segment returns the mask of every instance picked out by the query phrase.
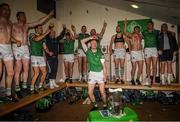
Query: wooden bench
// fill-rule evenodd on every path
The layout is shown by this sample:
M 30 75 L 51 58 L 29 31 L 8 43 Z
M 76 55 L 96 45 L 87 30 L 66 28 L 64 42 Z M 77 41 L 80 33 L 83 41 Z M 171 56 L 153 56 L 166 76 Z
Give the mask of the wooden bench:
M 43 92 L 39 92 L 39 94 L 35 94 L 30 96 L 28 96 L 19 100 L 19 102 L 15 103 L 0 104 L 0 117 L 12 112 L 23 107 L 36 101 L 46 96 L 62 89 L 68 87 L 87 87 L 87 83 L 81 83 L 77 82 L 75 83 L 66 83 L 60 84 L 60 87 L 58 88 L 53 89 L 49 89 Z M 108 83 L 104 86 L 107 88 L 116 88 L 129 89 L 146 90 L 164 91 L 180 91 L 180 86 L 179 84 L 177 85 L 164 86 L 156 84 L 157 85 L 152 85 L 151 87 L 147 86 L 138 85 L 134 86 L 130 84 L 123 84 L 125 85 L 110 83 Z
M 151 86 L 135 85 L 136 86 L 129 84 L 122 84 L 124 85 L 120 84 L 108 83 L 104 86 L 107 88 L 115 88 L 130 89 L 144 90 L 148 90 L 161 91 L 180 91 L 180 84 L 174 85 L 167 85 L 169 86 L 165 85 L 161 85 L 157 84 Z M 87 83 L 66 83 L 67 87 L 87 87 Z
M 63 84 L 59 84 L 61 85 L 57 88 L 52 89 L 48 88 L 48 89 L 42 92 L 39 92 L 39 94 L 35 94 L 28 96 L 25 97 L 21 99 L 19 99 L 19 102 L 14 103 L 0 104 L 0 117 L 16 110 L 23 107 L 36 101 L 46 96 L 62 89 L 66 87 L 66 85 L 64 82 Z

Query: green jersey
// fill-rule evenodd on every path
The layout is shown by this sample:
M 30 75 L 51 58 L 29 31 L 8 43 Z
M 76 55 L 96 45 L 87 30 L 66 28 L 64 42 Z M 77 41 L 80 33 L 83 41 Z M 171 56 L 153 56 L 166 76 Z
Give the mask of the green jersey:
M 92 52 L 91 48 L 90 50 L 89 48 L 86 53 L 88 61 L 88 68 L 90 71 L 97 72 L 101 72 L 103 68 L 102 65 L 101 60 L 99 60 L 103 58 L 103 54 L 100 49 L 96 49 L 98 50 L 96 52 Z
M 76 42 L 72 39 L 68 40 L 64 39 L 64 54 L 74 54 L 74 42 Z
M 158 30 L 154 30 L 151 32 L 150 32 L 147 30 L 146 30 L 142 33 L 144 37 L 144 47 L 146 48 L 157 47 L 157 42 L 158 44 L 157 40 L 158 42 L 158 37 L 159 31 Z
M 46 41 L 43 39 L 40 41 L 35 41 L 33 38 L 37 35 L 35 33 L 31 33 L 29 36 L 30 46 L 30 52 L 32 56 L 43 56 L 43 43 Z
M 81 41 L 82 39 L 90 37 L 90 35 L 86 33 L 85 34 L 79 33 L 78 36 L 78 49 L 83 49 L 82 46 Z

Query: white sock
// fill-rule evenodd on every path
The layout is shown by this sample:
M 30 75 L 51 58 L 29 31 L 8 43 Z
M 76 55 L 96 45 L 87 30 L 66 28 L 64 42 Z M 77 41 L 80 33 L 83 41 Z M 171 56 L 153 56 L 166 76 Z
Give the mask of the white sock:
M 79 81 L 82 80 L 82 73 L 80 73 L 79 76 Z
M 11 95 L 11 88 L 6 88 L 6 95 L 9 96 Z
M 165 85 L 165 75 L 163 74 L 161 75 L 162 85 Z
M 86 72 L 84 75 L 84 80 L 87 80 L 88 78 L 88 76 Z
M 172 74 L 168 74 L 168 77 L 167 78 L 168 84 L 171 84 L 172 76 Z
M 50 84 L 50 88 L 53 89 L 54 88 L 53 81 L 52 79 L 49 80 Z

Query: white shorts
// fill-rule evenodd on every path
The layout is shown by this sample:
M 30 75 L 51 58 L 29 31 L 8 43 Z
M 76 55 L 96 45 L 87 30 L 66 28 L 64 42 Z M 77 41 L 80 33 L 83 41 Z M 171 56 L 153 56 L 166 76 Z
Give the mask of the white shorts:
M 74 54 L 64 54 L 64 61 L 67 62 L 73 63 L 74 61 Z
M 103 78 L 103 71 L 99 72 L 95 72 L 91 71 L 90 70 L 88 80 L 88 84 L 94 84 L 98 83 L 99 84 L 104 83 Z
M 0 60 L 7 61 L 13 60 L 14 59 L 11 45 L 9 44 L 0 44 Z
M 81 57 L 86 57 L 86 55 L 83 49 L 78 49 L 78 56 Z
M 29 59 L 30 58 L 29 49 L 27 45 L 23 45 L 19 47 L 18 48 L 16 44 L 13 44 L 13 49 L 12 47 L 14 55 L 16 60 L 27 59 Z
M 156 57 L 158 57 L 158 53 L 157 48 L 145 48 L 145 58 Z
M 43 56 L 31 56 L 31 63 L 32 67 L 41 67 L 46 66 L 46 64 L 45 60 Z
M 117 59 L 125 59 L 126 51 L 124 48 L 119 48 L 121 49 L 114 49 L 114 58 Z
M 131 51 L 131 60 L 132 62 L 141 61 L 143 60 L 143 54 L 141 50 L 137 51 Z

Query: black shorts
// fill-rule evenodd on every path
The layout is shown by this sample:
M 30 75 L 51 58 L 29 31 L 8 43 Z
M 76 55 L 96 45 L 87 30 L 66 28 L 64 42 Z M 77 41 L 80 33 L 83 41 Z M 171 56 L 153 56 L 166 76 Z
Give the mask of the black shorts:
M 161 62 L 162 61 L 172 61 L 173 57 L 173 51 L 169 50 L 164 50 L 162 54 L 162 55 L 159 56 Z

